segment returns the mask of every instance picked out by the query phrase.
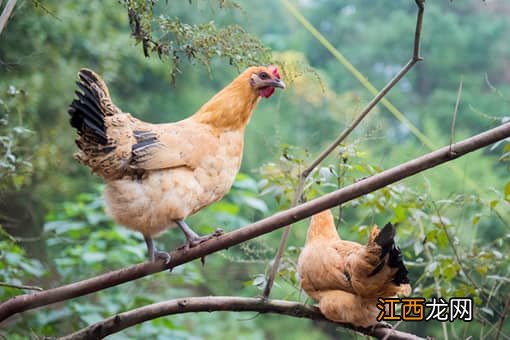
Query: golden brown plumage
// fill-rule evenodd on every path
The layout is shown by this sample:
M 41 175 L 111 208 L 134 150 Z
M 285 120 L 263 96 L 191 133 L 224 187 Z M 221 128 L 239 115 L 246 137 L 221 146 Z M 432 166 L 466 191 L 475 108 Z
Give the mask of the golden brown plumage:
M 94 173 L 104 178 L 107 184 L 105 195 L 107 210 L 116 221 L 127 227 L 141 232 L 146 238 L 150 256 L 154 259 L 154 249 L 151 237 L 177 224 L 185 232 L 189 247 L 208 238 L 199 238 L 182 220 L 223 197 L 229 190 L 240 167 L 243 150 L 244 130 L 261 96 L 270 97 L 276 87 L 285 88 L 275 67 L 250 67 L 204 105 L 192 116 L 179 122 L 163 124 L 152 124 L 141 121 L 122 111 L 112 103 L 107 86 L 100 77 L 92 71 L 83 68 L 79 73 L 77 97 L 70 106 L 71 125 L 78 130 L 77 144 L 79 149 L 75 156 L 81 163 L 91 168 Z
M 308 295 L 318 302 L 321 312 L 329 319 L 339 322 L 343 322 L 365 327 L 376 323 L 378 312 L 376 306 L 378 297 L 391 297 L 397 295 L 408 295 L 411 289 L 400 251 L 394 244 L 395 228 L 389 223 L 380 231 L 375 225 L 372 230 L 367 245 L 363 245 L 353 242 L 341 240 L 336 230 L 331 212 L 327 210 L 312 217 L 308 231 L 306 242 L 298 260 L 298 270 L 301 281 L 301 286 Z

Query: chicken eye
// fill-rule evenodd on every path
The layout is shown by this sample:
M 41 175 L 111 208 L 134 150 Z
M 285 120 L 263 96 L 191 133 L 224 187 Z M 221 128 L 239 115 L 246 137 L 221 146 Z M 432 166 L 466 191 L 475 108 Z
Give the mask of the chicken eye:
M 263 72 L 259 74 L 260 79 L 265 80 L 269 79 L 271 77 L 265 72 Z

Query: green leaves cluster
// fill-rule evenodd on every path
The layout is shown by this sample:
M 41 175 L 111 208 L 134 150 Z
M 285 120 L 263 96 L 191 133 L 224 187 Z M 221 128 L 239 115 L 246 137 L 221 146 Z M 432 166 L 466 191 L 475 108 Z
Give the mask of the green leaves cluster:
M 33 132 L 25 127 L 23 123 L 23 109 L 25 98 L 28 94 L 23 90 L 11 85 L 6 88 L 0 88 L 0 190 L 16 188 L 20 188 L 26 180 L 26 175 L 32 170 L 31 157 L 32 151 L 29 144 Z
M 41 278 L 47 273 L 44 267 L 39 260 L 29 257 L 26 252 L 15 238 L 10 235 L 0 226 L 0 296 L 2 301 L 10 297 L 20 294 L 20 289 L 1 285 L 4 283 L 15 285 L 27 285 Z
M 225 27 L 218 28 L 213 21 L 201 24 L 183 23 L 178 17 L 172 18 L 156 14 L 161 8 L 155 0 L 123 0 L 127 10 L 132 34 L 138 44 L 142 45 L 144 56 L 149 57 L 151 53 L 156 53 L 160 58 L 167 57 L 171 63 L 171 75 L 175 78 L 176 74 L 181 72 L 181 64 L 183 60 L 200 63 L 208 67 L 213 58 L 218 57 L 226 59 L 228 63 L 240 69 L 250 65 L 267 63 L 271 56 L 270 49 L 263 44 L 257 37 L 248 33 L 239 25 L 229 25 Z M 220 1 L 220 6 L 225 5 Z

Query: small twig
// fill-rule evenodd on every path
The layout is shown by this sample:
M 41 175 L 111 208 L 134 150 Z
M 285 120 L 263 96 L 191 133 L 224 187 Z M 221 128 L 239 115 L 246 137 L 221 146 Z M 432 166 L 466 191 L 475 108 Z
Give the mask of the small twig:
M 15 5 L 17 1 L 18 0 L 9 0 L 6 5 L 1 15 L 0 16 L 0 34 L 2 33 L 3 29 L 4 29 L 8 19 L 10 16 Z
M 415 0 L 418 9 L 413 48 L 413 54 L 411 58 L 403 68 L 384 86 L 347 128 L 343 130 L 341 134 L 322 152 L 310 164 L 299 176 L 299 183 L 294 195 L 292 206 L 293 207 L 299 203 L 302 196 L 306 180 L 316 167 L 342 143 L 371 111 L 386 95 L 413 67 L 415 64 L 423 59 L 420 55 L 420 44 L 422 27 L 424 10 L 424 0 Z M 280 242 L 279 247 L 273 261 L 272 265 L 263 294 L 266 299 L 269 295 L 275 279 L 288 239 L 292 225 L 285 226 Z
M 44 5 L 41 1 L 37 0 L 31 0 L 34 7 L 39 8 L 45 13 L 49 15 L 55 19 L 59 21 L 62 21 L 62 19 L 60 18 L 52 11 L 45 6 Z
M 474 288 L 478 289 L 482 293 L 480 294 L 485 294 L 483 291 L 469 273 L 464 264 L 459 254 L 456 246 L 445 224 L 444 223 L 439 209 L 433 200 L 431 203 L 435 210 L 438 216 L 439 224 L 441 227 L 447 238 L 448 243 L 454 255 L 455 260 L 468 280 Z
M 222 235 L 214 239 L 187 250 L 178 250 L 171 252 L 171 261 L 166 265 L 161 262 L 153 263 L 143 263 L 114 271 L 81 281 L 39 292 L 14 297 L 0 304 L 0 323 L 4 320 L 15 314 L 39 307 L 85 295 L 175 267 L 218 251 L 228 248 L 304 219 L 322 211 L 350 201 L 433 167 L 451 161 L 449 145 L 445 147 L 362 180 L 308 202 Z M 510 137 L 510 122 L 457 143 L 452 146 L 456 158 L 494 143 L 500 140 Z
M 17 242 L 16 238 L 8 233 L 3 227 L 0 223 L 0 235 L 5 237 L 11 241 L 12 242 Z
M 429 263 L 433 262 L 433 256 L 427 244 L 425 244 L 424 248 L 424 252 L 426 256 Z M 434 282 L 434 286 L 436 293 L 436 294 L 439 298 L 441 295 L 440 288 L 440 284 L 438 279 L 435 275 L 433 278 Z M 447 325 L 443 322 L 442 321 L 441 326 L 444 340 L 448 340 L 448 334 Z M 425 238 L 425 231 L 422 223 L 420 223 L 421 234 L 421 238 Z
M 481 339 L 491 339 L 491 337 L 489 336 L 492 332 L 497 331 L 497 329 L 496 325 L 492 324 L 491 321 L 486 318 L 480 314 L 479 314 L 476 316 L 482 320 L 480 323 L 483 325 L 486 325 L 489 329 L 489 331 L 485 333 Z M 510 336 L 509 336 L 501 331 L 500 336 L 504 338 L 505 339 L 510 340 Z
M 13 284 L 5 282 L 0 282 L 0 286 L 12 288 L 28 290 L 41 291 L 43 291 L 43 288 L 35 286 L 25 285 L 21 285 Z
M 499 340 L 504 323 L 504 322 L 509 311 L 510 305 L 510 295 L 507 299 L 503 312 L 499 320 L 498 329 L 497 327 L 496 339 L 494 340 Z
M 203 312 L 224 311 L 247 312 L 272 313 L 327 322 L 364 334 L 380 339 L 388 336 L 388 339 L 400 340 L 425 340 L 415 335 L 383 327 L 360 328 L 347 324 L 336 323 L 325 318 L 316 307 L 299 303 L 280 300 L 265 300 L 257 298 L 250 298 L 222 296 L 196 297 L 178 299 L 152 304 L 113 316 L 84 328 L 72 334 L 59 338 L 59 340 L 98 339 L 118 332 L 129 327 L 160 317 L 177 314 Z
M 450 133 L 450 147 L 453 143 L 455 138 L 454 137 L 455 128 L 456 120 L 458 112 L 458 109 L 460 102 L 463 86 L 463 78 L 461 77 L 458 90 L 457 93 L 456 103 L 455 104 L 453 116 L 451 124 Z
M 510 100 L 499 90 L 490 82 L 489 77 L 487 73 L 485 73 L 485 77 L 486 83 L 491 90 L 492 91 L 496 93 L 501 99 L 507 103 L 510 103 Z
M 462 272 L 474 288 L 475 288 L 479 291 L 481 296 L 487 299 L 487 305 L 490 305 L 491 296 L 486 294 L 484 291 L 473 278 L 470 274 L 460 256 L 457 248 L 445 224 L 444 223 L 439 209 L 434 201 L 431 203 L 435 210 L 438 217 L 439 223 L 441 227 L 447 238 L 448 243 L 454 255 L 455 260 L 459 266 Z M 496 310 L 492 305 L 491 307 L 496 311 Z

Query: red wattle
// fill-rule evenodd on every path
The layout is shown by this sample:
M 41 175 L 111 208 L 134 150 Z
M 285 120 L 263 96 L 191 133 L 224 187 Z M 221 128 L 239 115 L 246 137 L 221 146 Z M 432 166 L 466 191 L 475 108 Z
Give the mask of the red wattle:
M 272 87 L 266 87 L 259 90 L 260 97 L 261 96 L 267 98 L 268 98 L 274 93 L 275 89 Z

